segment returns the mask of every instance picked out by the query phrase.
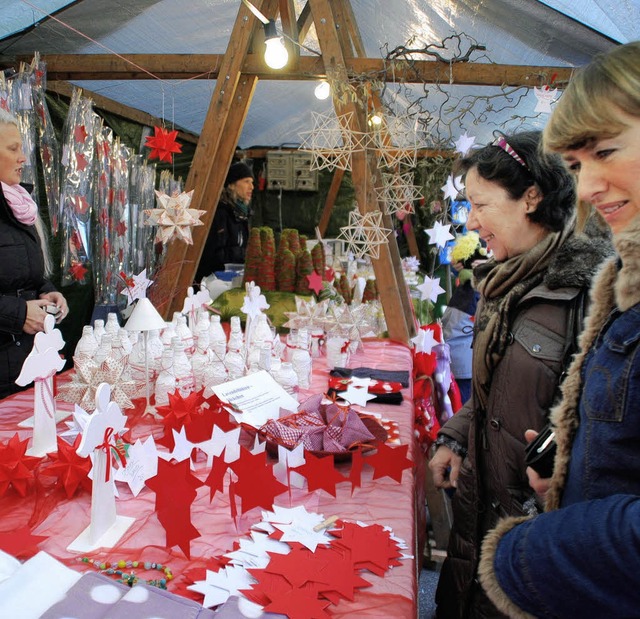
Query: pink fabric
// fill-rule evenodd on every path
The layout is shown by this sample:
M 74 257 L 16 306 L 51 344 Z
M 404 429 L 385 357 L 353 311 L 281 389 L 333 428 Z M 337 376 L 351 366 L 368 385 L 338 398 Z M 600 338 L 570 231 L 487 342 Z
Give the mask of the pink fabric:
M 2 182 L 1 184 L 3 193 L 17 220 L 26 225 L 33 225 L 37 217 L 37 206 L 25 188 L 18 184 L 10 186 Z
M 412 384 L 403 393 L 403 404 L 395 406 L 368 403 L 366 410 L 379 413 L 398 423 L 400 442 L 409 445 L 408 456 L 415 461 L 415 471 L 405 470 L 401 485 L 388 477 L 372 480 L 373 470 L 365 464 L 362 473 L 362 486 L 352 491 L 350 483 L 337 484 L 335 498 L 322 491 L 310 493 L 296 488 L 278 497 L 277 504 L 288 507 L 303 504 L 308 510 L 349 519 L 390 526 L 395 534 L 406 541 L 416 558 L 404 560 L 382 577 L 366 572 L 366 578 L 374 586 L 357 592 L 353 601 L 341 600 L 337 606 L 330 606 L 328 611 L 333 619 L 378 618 L 414 619 L 417 615 L 417 575 L 426 524 L 424 486 L 425 460 L 413 434 Z M 165 548 L 166 535 L 155 514 L 155 493 L 145 487 L 136 498 L 125 485 L 118 483 L 119 495 L 117 510 L 119 515 L 135 517 L 135 522 L 113 549 L 93 552 L 91 556 L 102 560 L 125 559 L 149 560 L 170 566 L 175 576 L 167 588 L 185 594 L 183 573 L 192 568 L 204 568 L 209 557 L 231 550 L 234 544 L 260 516 L 259 507 L 238 517 L 237 526 L 230 516 L 228 491 L 216 495 L 212 503 L 209 499 L 209 488 L 201 487 L 192 507 L 192 523 L 202 535 L 191 542 L 191 559 L 187 559 L 178 547 Z M 23 499 L 11 488 L 0 500 L 0 530 L 6 531 L 30 525 L 34 534 L 48 537 L 38 546 L 74 570 L 85 571 L 91 568 L 77 561 L 77 555 L 66 548 L 90 522 L 91 497 L 87 491 L 81 491 L 70 501 L 61 490 L 48 495 L 31 492 Z M 364 351 L 351 356 L 350 367 L 411 370 L 411 354 L 406 346 L 387 340 L 365 340 Z M 33 414 L 34 393 L 31 389 L 0 400 L 0 441 L 5 442 L 18 430 L 21 440 L 31 435 L 31 430 L 17 427 L 18 423 Z M 163 434 L 161 424 L 149 416 L 133 416 L 131 411 L 124 411 L 128 416 L 132 442 L 152 432 L 157 438 Z M 311 388 L 299 393 L 300 402 L 326 389 L 329 373 L 325 357 L 314 359 Z M 195 474 L 203 480 L 208 473 L 205 456 L 200 454 L 195 463 Z M 346 478 L 350 470 L 350 463 L 343 463 L 336 466 Z M 57 408 L 72 411 L 73 406 L 58 401 Z M 59 382 L 69 378 L 67 373 L 56 378 Z M 65 423 L 58 424 L 59 433 L 65 429 Z M 51 480 L 41 479 L 49 487 Z

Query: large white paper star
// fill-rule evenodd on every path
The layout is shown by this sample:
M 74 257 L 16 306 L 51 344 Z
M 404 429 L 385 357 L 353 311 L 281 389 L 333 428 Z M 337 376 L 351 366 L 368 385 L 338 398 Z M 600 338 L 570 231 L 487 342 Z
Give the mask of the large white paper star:
M 455 178 L 450 174 L 447 179 L 445 185 L 441 187 L 445 199 L 448 198 L 453 201 L 455 201 L 460 193 L 464 190 L 464 184 L 462 181 L 462 176 L 456 176 Z
M 441 248 L 445 246 L 447 241 L 453 239 L 454 237 L 450 232 L 451 224 L 442 225 L 439 221 L 435 221 L 433 227 L 425 230 L 429 237 L 429 243 Z
M 203 225 L 199 218 L 207 212 L 205 210 L 193 209 L 188 208 L 192 198 L 193 190 L 187 193 L 174 193 L 170 195 L 154 190 L 160 207 L 155 209 L 146 209 L 144 213 L 146 217 L 145 225 L 154 225 L 159 227 L 155 239 L 165 245 L 174 238 L 182 240 L 189 244 L 193 244 L 191 228 Z
M 455 142 L 455 150 L 463 156 L 465 156 L 475 142 L 476 138 L 473 136 L 469 136 L 465 131 Z
M 240 447 L 239 440 L 241 428 L 234 429 L 228 432 L 224 432 L 219 426 L 214 425 L 212 436 L 209 440 L 199 443 L 196 446 L 207 454 L 207 466 L 211 468 L 213 461 L 213 457 L 219 457 L 221 454 L 224 449 L 224 462 L 229 463 L 236 461 L 240 456 Z
M 256 581 L 244 568 L 232 565 L 228 565 L 216 572 L 206 570 L 206 581 L 198 581 L 193 585 L 186 587 L 189 589 L 204 594 L 205 598 L 203 602 L 203 606 L 209 608 L 226 602 L 230 595 L 238 595 L 241 590 L 250 588 Z
M 232 560 L 232 564 L 246 568 L 263 568 L 267 566 L 270 560 L 269 553 L 284 554 L 289 554 L 291 550 L 290 546 L 282 541 L 275 540 L 264 533 L 254 530 L 250 532 L 250 538 L 241 538 L 239 541 L 240 549 L 223 554 Z
M 365 407 L 369 400 L 375 399 L 376 395 L 368 393 L 368 388 L 371 382 L 371 378 L 359 378 L 352 376 L 346 390 L 338 395 L 348 402 L 353 405 L 353 404 Z
M 421 293 L 421 300 L 423 301 L 429 299 L 435 304 L 439 295 L 446 291 L 440 286 L 440 278 L 432 278 L 425 276 L 424 282 L 416 287 Z

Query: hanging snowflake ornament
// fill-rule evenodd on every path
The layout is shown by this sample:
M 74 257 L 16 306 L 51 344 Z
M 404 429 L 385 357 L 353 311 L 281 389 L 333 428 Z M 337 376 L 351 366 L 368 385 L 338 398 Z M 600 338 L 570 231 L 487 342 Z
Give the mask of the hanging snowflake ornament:
M 143 210 L 146 217 L 144 224 L 149 226 L 153 225 L 158 227 L 156 240 L 165 245 L 174 238 L 185 241 L 189 245 L 193 244 L 191 228 L 197 226 L 202 226 L 204 222 L 200 222 L 200 217 L 205 214 L 206 210 L 193 209 L 189 208 L 192 197 L 194 191 L 180 193 L 175 192 L 171 195 L 155 190 L 159 208 Z
M 384 204 L 388 214 L 392 215 L 401 212 L 405 214 L 410 214 L 415 212 L 414 203 L 423 197 L 422 188 L 414 184 L 414 176 L 412 172 L 401 174 L 392 174 L 382 173 L 382 186 L 376 189 L 378 200 Z
M 354 152 L 364 152 L 367 138 L 367 133 L 351 130 L 353 118 L 352 111 L 339 117 L 334 113 L 322 114 L 312 112 L 312 130 L 299 133 L 302 139 L 300 149 L 310 152 L 312 156 L 311 170 L 333 169 L 351 170 L 351 157 Z
M 455 142 L 455 150 L 459 153 L 464 157 L 469 151 L 474 144 L 476 139 L 475 136 L 469 136 L 465 131 Z
M 178 134 L 177 130 L 169 131 L 161 127 L 156 126 L 154 129 L 154 136 L 147 136 L 145 146 L 151 148 L 149 159 L 157 159 L 171 163 L 173 160 L 173 153 L 182 153 L 182 146 L 176 142 L 176 138 Z
M 380 246 L 387 243 L 391 230 L 383 226 L 382 219 L 382 213 L 378 211 L 361 214 L 356 209 L 349 214 L 349 223 L 347 226 L 340 228 L 340 232 L 337 238 L 345 241 L 347 245 L 347 249 L 357 258 L 363 258 L 367 255 L 374 259 L 379 259 L 380 251 Z
M 444 225 L 437 221 L 435 221 L 433 227 L 425 230 L 429 237 L 429 243 L 441 248 L 445 246 L 448 240 L 454 240 L 454 236 L 450 233 L 451 224 Z
M 447 179 L 445 185 L 441 187 L 445 199 L 449 198 L 451 201 L 455 201 L 459 194 L 463 192 L 465 187 L 462 181 L 462 176 L 456 176 L 455 178 L 450 174 Z

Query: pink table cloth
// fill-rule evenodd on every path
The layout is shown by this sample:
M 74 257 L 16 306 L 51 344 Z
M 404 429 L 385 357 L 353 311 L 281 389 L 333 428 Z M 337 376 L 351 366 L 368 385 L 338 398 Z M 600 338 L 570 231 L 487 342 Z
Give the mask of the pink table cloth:
M 402 617 L 413 618 L 417 616 L 417 579 L 426 527 L 424 491 L 424 457 L 414 437 L 413 424 L 412 385 L 403 390 L 403 404 L 396 406 L 369 404 L 366 408 L 398 423 L 401 443 L 409 445 L 408 457 L 415 462 L 414 470 L 404 470 L 401 484 L 386 477 L 373 481 L 371 467 L 364 467 L 361 487 L 352 492 L 350 483 L 338 483 L 335 498 L 320 490 L 311 493 L 294 489 L 292 505 L 286 493 L 276 499 L 276 503 L 287 507 L 302 504 L 310 511 L 391 527 L 395 535 L 405 540 L 414 553 L 414 558 L 404 560 L 381 577 L 368 572 L 364 575 L 374 586 L 357 591 L 353 602 L 342 601 L 336 606 L 330 605 L 327 610 L 333 617 Z M 202 486 L 192 507 L 192 523 L 202 535 L 191 542 L 191 558 L 187 559 L 178 547 L 165 548 L 166 535 L 154 511 L 156 493 L 145 487 L 136 498 L 126 485 L 118 483 L 117 511 L 119 515 L 135 517 L 135 522 L 114 548 L 93 553 L 92 558 L 111 561 L 122 559 L 158 562 L 170 566 L 175 578 L 169 583 L 168 590 L 185 593 L 186 580 L 181 574 L 186 570 L 205 566 L 207 559 L 231 550 L 233 543 L 248 532 L 251 525 L 260 520 L 260 509 L 256 508 L 240 516 L 236 524 L 231 517 L 227 495 L 216 494 L 213 501 L 209 502 L 209 487 Z M 83 572 L 88 565 L 78 562 L 78 555 L 65 549 L 90 523 L 90 494 L 82 489 L 69 501 L 60 489 L 54 492 L 35 487 L 22 499 L 11 487 L 0 501 L 0 531 L 10 531 L 29 525 L 34 535 L 48 536 L 38 547 L 70 567 Z M 411 352 L 405 345 L 387 340 L 365 340 L 364 351 L 350 357 L 349 367 L 367 367 L 392 370 L 406 370 L 411 377 Z M 0 440 L 4 443 L 17 432 L 21 439 L 29 437 L 32 431 L 17 424 L 33 414 L 33 390 L 29 390 L 0 401 Z M 329 369 L 324 357 L 314 360 L 312 388 L 299 393 L 298 398 L 301 402 L 312 394 L 327 391 Z M 162 426 L 148 415 L 143 419 L 138 416 L 131 422 L 132 442 L 153 433 L 157 437 L 162 435 Z M 205 458 L 197 460 L 196 474 L 204 481 L 207 473 Z M 59 401 L 58 409 L 72 411 L 73 406 Z M 343 473 L 348 474 L 349 463 L 339 464 Z M 59 432 L 65 428 L 61 422 L 58 427 Z

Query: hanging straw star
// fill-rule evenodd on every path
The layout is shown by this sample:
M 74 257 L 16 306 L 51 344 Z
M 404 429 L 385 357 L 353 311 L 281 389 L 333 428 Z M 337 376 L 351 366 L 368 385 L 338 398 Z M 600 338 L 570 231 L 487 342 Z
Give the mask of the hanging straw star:
M 362 258 L 367 255 L 374 259 L 378 259 L 380 252 L 380 246 L 387 243 L 391 230 L 383 227 L 382 220 L 382 214 L 380 211 L 368 212 L 362 215 L 356 209 L 349 214 L 349 225 L 340 228 L 340 232 L 337 238 L 345 240 L 349 250 L 353 253 L 356 258 Z
M 382 187 L 376 189 L 378 200 L 384 204 L 388 214 L 392 215 L 401 211 L 407 214 L 415 213 L 414 203 L 423 196 L 421 187 L 415 185 L 414 182 L 413 172 L 401 174 L 382 174 Z

